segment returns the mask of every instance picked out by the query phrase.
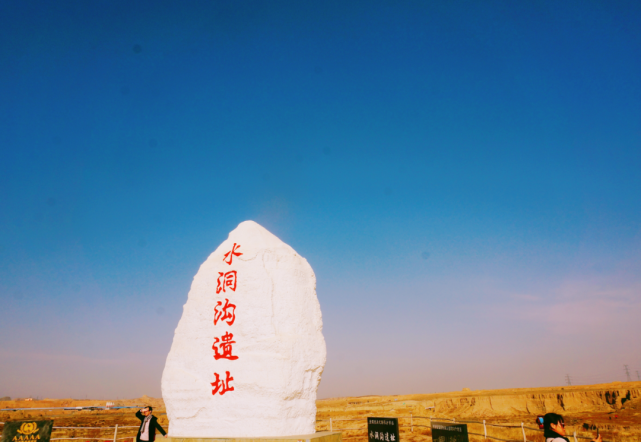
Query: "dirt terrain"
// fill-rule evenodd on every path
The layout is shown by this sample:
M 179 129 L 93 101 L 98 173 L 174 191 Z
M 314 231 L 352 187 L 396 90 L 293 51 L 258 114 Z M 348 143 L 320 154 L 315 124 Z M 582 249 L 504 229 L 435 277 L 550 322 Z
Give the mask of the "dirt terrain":
M 84 441 L 92 441 L 98 439 L 113 439 L 116 425 L 118 425 L 117 439 L 126 438 L 121 442 L 131 442 L 131 437 L 135 437 L 140 421 L 134 416 L 138 408 L 131 409 L 91 410 L 87 409 L 79 410 L 63 410 L 59 409 L 43 410 L 36 410 L 36 408 L 55 407 L 105 407 L 107 401 L 100 400 L 49 399 L 26 401 L 22 400 L 0 401 L 0 409 L 15 408 L 31 408 L 35 410 L 0 411 L 0 422 L 31 419 L 54 419 L 54 427 L 77 427 L 75 428 L 55 428 L 50 438 L 80 438 Z M 116 406 L 132 406 L 141 407 L 148 404 L 154 407 L 154 413 L 158 418 L 160 424 L 167 430 L 168 424 L 163 400 L 144 396 L 139 399 L 110 401 Z M 87 429 L 87 427 L 104 427 L 100 429 Z
M 548 412 L 557 412 L 565 416 L 570 440 L 575 432 L 578 437 L 593 437 L 597 427 L 606 441 L 641 441 L 641 382 L 630 382 L 582 386 L 523 389 L 466 391 L 432 394 L 331 398 L 317 401 L 317 430 L 341 431 L 347 441 L 366 442 L 366 417 L 398 417 L 401 428 L 401 441 L 422 442 L 431 440 L 430 421 L 438 419 L 454 419 L 458 422 L 468 421 L 468 432 L 482 435 L 469 437 L 475 441 L 482 441 L 484 430 L 482 422 L 486 421 L 487 435 L 502 439 L 522 441 L 524 431 L 528 441 L 543 442 L 542 432 L 535 431 L 535 416 Z M 56 427 L 73 427 L 77 428 L 55 429 L 52 438 L 82 438 L 79 440 L 113 439 L 116 423 L 118 427 L 117 439 L 135 437 L 139 421 L 134 417 L 135 409 L 104 410 L 34 410 L 0 411 L 0 422 L 38 418 L 52 418 Z M 72 407 L 106 406 L 106 400 L 45 399 L 38 401 L 0 401 L 0 409 L 15 408 Z M 154 412 L 163 427 L 167 429 L 168 423 L 162 399 L 145 397 L 136 399 L 112 401 L 117 406 L 141 406 L 149 404 L 155 407 Z M 100 429 L 90 429 L 86 427 L 111 427 Z
M 567 424 L 567 433 L 572 441 L 574 432 L 579 437 L 594 437 L 597 427 L 605 440 L 641 441 L 641 382 L 629 382 L 582 386 L 524 389 L 464 391 L 447 393 L 392 396 L 371 396 L 355 398 L 338 398 L 318 401 L 317 430 L 328 430 L 331 417 L 333 430 L 356 429 L 343 431 L 343 439 L 365 442 L 366 433 L 366 416 L 398 417 L 402 440 L 414 442 L 425 441 L 432 434 L 429 430 L 430 420 L 440 418 L 481 422 L 468 424 L 468 432 L 484 434 L 482 421 L 486 421 L 487 435 L 503 439 L 523 441 L 522 424 L 536 430 L 535 417 L 550 412 L 556 412 L 564 416 Z M 528 441 L 544 441 L 541 432 L 524 428 Z M 489 424 L 513 426 L 515 428 L 493 427 Z M 483 436 L 469 440 L 483 440 Z

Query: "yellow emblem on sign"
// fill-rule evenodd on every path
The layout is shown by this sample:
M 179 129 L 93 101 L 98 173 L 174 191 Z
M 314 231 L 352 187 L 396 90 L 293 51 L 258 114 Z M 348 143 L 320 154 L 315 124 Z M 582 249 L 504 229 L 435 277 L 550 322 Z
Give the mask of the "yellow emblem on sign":
M 16 431 L 24 435 L 29 435 L 34 433 L 38 431 L 38 426 L 36 422 L 26 422 L 21 425 L 21 427 Z

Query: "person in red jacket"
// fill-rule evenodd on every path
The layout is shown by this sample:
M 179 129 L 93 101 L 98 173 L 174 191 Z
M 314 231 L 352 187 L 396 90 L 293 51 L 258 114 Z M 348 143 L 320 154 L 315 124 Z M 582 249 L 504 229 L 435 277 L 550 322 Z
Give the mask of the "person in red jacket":
M 136 417 L 142 421 L 136 437 L 136 442 L 154 442 L 156 429 L 166 438 L 166 433 L 158 422 L 156 417 L 152 415 L 152 406 L 148 406 L 143 408 L 136 413 Z

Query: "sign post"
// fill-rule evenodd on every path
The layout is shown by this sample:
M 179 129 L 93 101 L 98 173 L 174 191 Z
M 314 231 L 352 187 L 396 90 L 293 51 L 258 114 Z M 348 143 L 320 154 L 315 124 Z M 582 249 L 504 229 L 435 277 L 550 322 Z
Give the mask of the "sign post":
M 4 426 L 0 442 L 49 442 L 53 426 L 53 420 L 44 420 L 40 421 L 24 421 L 6 422 Z
M 446 423 L 432 422 L 431 426 L 433 442 L 469 442 L 469 439 L 466 424 L 450 424 Z
M 368 442 L 399 442 L 399 433 L 398 418 L 386 418 L 368 417 Z

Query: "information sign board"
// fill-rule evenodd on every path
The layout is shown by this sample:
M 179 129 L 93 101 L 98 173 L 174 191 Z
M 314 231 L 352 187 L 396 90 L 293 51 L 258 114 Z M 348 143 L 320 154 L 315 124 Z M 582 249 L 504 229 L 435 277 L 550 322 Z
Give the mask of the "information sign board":
M 39 421 L 22 421 L 6 422 L 4 426 L 0 442 L 49 442 L 53 426 L 53 420 L 43 420 Z
M 399 432 L 398 419 L 396 418 L 368 417 L 368 442 L 399 442 Z
M 467 428 L 466 424 L 453 424 L 448 423 L 432 422 L 431 428 L 432 432 L 432 438 L 433 442 L 469 442 Z

